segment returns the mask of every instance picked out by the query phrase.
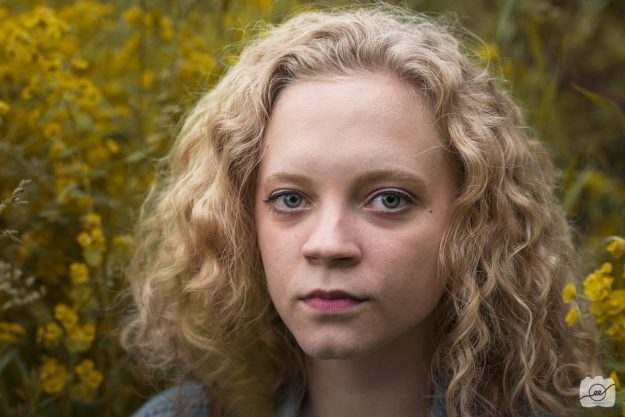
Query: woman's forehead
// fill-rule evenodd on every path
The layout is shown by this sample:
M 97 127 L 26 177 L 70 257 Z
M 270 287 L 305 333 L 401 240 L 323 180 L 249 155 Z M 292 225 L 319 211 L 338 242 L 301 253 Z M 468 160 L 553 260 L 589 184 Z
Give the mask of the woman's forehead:
M 399 81 L 383 74 L 368 74 L 355 77 L 341 77 L 339 81 L 330 80 L 303 82 L 288 87 L 274 109 L 265 133 L 265 142 L 261 158 L 260 181 L 279 177 L 278 172 L 326 173 L 330 170 L 339 175 L 343 175 L 370 170 L 402 171 L 412 173 L 413 177 L 435 175 L 440 175 L 449 162 L 443 156 L 445 149 L 439 136 L 433 113 L 429 106 L 415 98 Z

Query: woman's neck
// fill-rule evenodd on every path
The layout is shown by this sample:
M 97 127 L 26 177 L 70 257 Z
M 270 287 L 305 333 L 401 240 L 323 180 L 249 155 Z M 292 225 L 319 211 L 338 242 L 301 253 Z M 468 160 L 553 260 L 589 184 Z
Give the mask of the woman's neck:
M 431 402 L 422 396 L 429 393 L 428 377 L 432 355 L 432 347 L 428 336 L 412 335 L 402 340 L 398 340 L 376 351 L 357 358 L 322 360 L 307 357 L 307 395 L 299 414 L 303 417 L 345 417 L 349 416 L 370 417 L 419 417 L 426 416 Z

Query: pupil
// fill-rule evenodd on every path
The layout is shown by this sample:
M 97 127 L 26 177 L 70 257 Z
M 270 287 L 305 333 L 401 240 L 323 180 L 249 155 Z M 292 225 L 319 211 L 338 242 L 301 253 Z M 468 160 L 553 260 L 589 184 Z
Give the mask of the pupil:
M 396 205 L 396 201 L 394 202 L 392 201 L 397 199 L 397 197 L 393 195 L 390 195 L 386 196 L 386 201 L 388 204 L 390 199 L 390 206 L 395 207 Z
M 287 196 L 286 203 L 288 207 L 294 208 L 289 204 L 293 204 L 296 206 L 297 204 L 298 196 L 294 195 L 289 195 L 291 196 Z

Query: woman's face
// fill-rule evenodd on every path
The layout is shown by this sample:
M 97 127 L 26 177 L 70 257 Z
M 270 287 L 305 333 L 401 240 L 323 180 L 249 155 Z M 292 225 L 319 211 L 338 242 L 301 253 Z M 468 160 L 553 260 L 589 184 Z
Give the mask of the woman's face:
M 424 100 L 410 93 L 407 85 L 383 73 L 369 73 L 356 76 L 332 77 L 325 80 L 300 82 L 289 85 L 277 102 L 266 130 L 267 146 L 260 163 L 255 202 L 255 214 L 258 242 L 271 298 L 278 313 L 306 354 L 317 359 L 350 358 L 368 354 L 399 340 L 420 340 L 428 335 L 425 323 L 443 292 L 445 277 L 437 277 L 437 258 L 442 234 L 448 222 L 456 190 L 451 167 L 437 133 L 434 115 Z

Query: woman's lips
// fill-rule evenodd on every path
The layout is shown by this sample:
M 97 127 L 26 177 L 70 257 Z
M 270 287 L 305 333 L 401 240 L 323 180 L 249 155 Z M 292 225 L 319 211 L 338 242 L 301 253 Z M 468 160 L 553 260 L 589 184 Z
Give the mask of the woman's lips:
M 366 299 L 341 289 L 317 289 L 310 292 L 301 299 L 308 307 L 317 312 L 333 313 L 350 310 L 367 301 Z
M 360 300 L 353 298 L 331 298 L 311 297 L 303 300 L 305 304 L 313 309 L 318 311 L 329 312 L 334 312 L 348 310 L 362 304 L 365 300 Z

